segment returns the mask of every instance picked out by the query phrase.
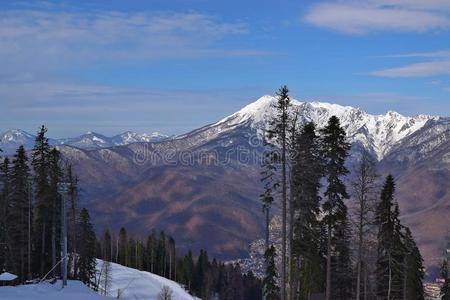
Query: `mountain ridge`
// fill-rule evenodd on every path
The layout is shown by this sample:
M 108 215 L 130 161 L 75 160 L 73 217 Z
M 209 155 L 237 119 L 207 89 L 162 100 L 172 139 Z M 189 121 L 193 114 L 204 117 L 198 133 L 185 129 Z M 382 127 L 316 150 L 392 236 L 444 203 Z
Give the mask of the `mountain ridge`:
M 153 132 L 149 134 L 145 133 L 139 133 L 128 131 L 112 136 L 107 136 L 93 131 L 89 131 L 79 136 L 68 138 L 49 138 L 49 143 L 52 145 L 67 145 L 82 149 L 98 149 L 124 145 L 141 142 L 159 142 L 168 139 L 173 138 L 173 136 L 166 135 L 159 132 Z M 14 154 L 16 149 L 22 144 L 26 150 L 32 149 L 36 135 L 35 135 L 20 129 L 10 129 L 0 133 L 0 149 L 2 149 L 6 155 Z
M 442 117 L 421 114 L 410 117 L 390 110 L 383 114 L 370 114 L 358 108 L 326 102 L 314 101 L 302 101 L 291 99 L 292 106 L 291 113 L 298 112 L 301 123 L 312 121 L 315 122 L 319 128 L 324 127 L 330 116 L 335 115 L 340 118 L 342 124 L 352 142 L 359 142 L 379 160 L 388 154 L 389 150 L 402 139 L 420 129 L 430 120 L 436 120 Z M 99 133 L 89 131 L 79 136 L 70 138 L 50 139 L 51 143 L 55 145 L 62 144 L 76 147 L 82 149 L 92 149 L 105 148 L 143 142 L 152 143 L 159 142 L 169 139 L 182 139 L 189 136 L 190 132 L 176 136 L 170 136 L 156 132 L 149 134 L 141 134 L 129 131 L 109 137 Z M 267 120 L 274 114 L 272 105 L 276 100 L 276 96 L 264 95 L 232 114 L 216 122 L 198 129 L 209 129 L 215 127 L 224 127 L 217 130 L 218 134 L 247 122 L 253 129 L 262 130 L 267 126 Z M 10 154 L 11 150 L 23 143 L 26 149 L 33 143 L 34 135 L 19 129 L 14 129 L 0 133 L 0 147 L 9 150 L 4 152 Z M 21 136 L 15 139 L 10 137 L 17 136 L 19 131 Z
M 304 102 L 295 99 L 291 99 L 291 114 L 298 113 L 299 118 L 301 123 L 312 121 L 320 128 L 324 127 L 329 118 L 333 115 L 338 117 L 348 136 L 352 142 L 359 141 L 380 160 L 387 154 L 392 147 L 403 139 L 421 128 L 430 120 L 437 120 L 443 117 L 420 114 L 412 117 L 405 116 L 394 111 L 389 111 L 385 114 L 373 115 L 355 107 L 316 101 Z M 265 95 L 231 115 L 210 126 L 219 126 L 224 123 L 232 121 L 229 125 L 237 125 L 244 122 L 249 122 L 253 128 L 264 130 L 268 123 L 268 119 L 272 117 L 274 112 L 273 104 L 276 100 L 276 97 Z

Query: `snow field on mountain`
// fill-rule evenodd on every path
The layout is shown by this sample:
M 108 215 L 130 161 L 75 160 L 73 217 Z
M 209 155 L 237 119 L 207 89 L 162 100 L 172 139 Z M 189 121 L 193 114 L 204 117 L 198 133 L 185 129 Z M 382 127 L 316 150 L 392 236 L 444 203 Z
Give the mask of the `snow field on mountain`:
M 298 114 L 298 119 L 301 123 L 314 122 L 319 129 L 325 127 L 330 117 L 335 116 L 339 118 L 342 126 L 346 130 L 347 136 L 352 143 L 359 142 L 368 150 L 376 155 L 377 159 L 380 160 L 398 143 L 404 138 L 412 134 L 423 127 L 430 120 L 436 120 L 440 117 L 424 115 L 419 115 L 412 117 L 405 116 L 393 111 L 389 111 L 383 115 L 371 115 L 357 108 L 322 102 L 302 102 L 291 98 L 291 115 Z M 262 129 L 266 128 L 276 112 L 273 105 L 277 100 L 275 97 L 267 95 L 260 98 L 231 115 L 210 126 L 211 127 L 222 127 L 221 132 L 231 129 L 240 124 L 248 123 L 252 127 L 258 129 Z

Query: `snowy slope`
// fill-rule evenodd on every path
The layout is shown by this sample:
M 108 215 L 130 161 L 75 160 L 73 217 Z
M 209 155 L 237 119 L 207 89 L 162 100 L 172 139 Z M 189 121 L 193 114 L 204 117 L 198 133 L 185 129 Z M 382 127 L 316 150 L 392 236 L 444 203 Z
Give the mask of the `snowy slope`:
M 292 99 L 292 113 L 299 112 L 299 121 L 303 123 L 311 121 L 315 122 L 319 128 L 325 126 L 329 118 L 334 115 L 339 118 L 351 142 L 359 144 L 365 148 L 380 160 L 386 156 L 392 148 L 402 140 L 420 129 L 430 120 L 436 120 L 440 117 L 421 115 L 409 117 L 392 111 L 382 115 L 371 115 L 357 108 L 322 102 L 303 102 Z M 226 132 L 229 132 L 239 127 L 248 125 L 253 128 L 260 129 L 267 127 L 268 121 L 274 113 L 272 104 L 276 101 L 275 97 L 265 95 L 233 114 L 213 124 L 176 137 L 176 141 L 185 140 L 187 144 L 203 144 Z M 156 132 L 149 134 L 140 134 L 128 131 L 112 137 L 108 137 L 94 132 L 89 132 L 77 137 L 51 141 L 52 144 L 63 144 L 77 147 L 83 149 L 97 149 L 130 144 L 140 142 L 158 142 L 170 140 L 169 136 Z M 28 149 L 32 146 L 34 136 L 20 130 L 12 130 L 0 135 L 0 147 L 8 154 L 12 154 L 19 145 L 23 144 Z
M 111 142 L 115 145 L 125 145 L 138 142 L 157 142 L 165 140 L 169 138 L 169 136 L 158 132 L 154 132 L 150 134 L 146 134 L 146 133 L 141 134 L 129 131 L 128 131 L 121 134 L 115 136 L 111 138 Z
M 45 282 L 40 284 L 24 285 L 13 287 L 0 287 L 0 299 L 3 300 L 105 300 L 110 298 L 101 296 L 97 294 L 82 283 L 83 282 L 69 280 L 67 288 L 61 289 L 61 282 L 59 282 L 52 284 Z
M 196 299 L 187 292 L 177 283 L 157 275 L 151 273 L 130 268 L 117 264 L 111 262 L 111 284 L 109 289 L 108 287 L 108 296 L 116 298 L 119 292 L 121 294 L 120 299 L 131 300 L 154 300 L 158 299 L 158 295 L 164 286 L 168 286 L 173 292 L 173 300 L 191 300 Z M 99 273 L 102 270 L 103 262 L 102 260 L 97 260 L 97 268 Z M 102 284 L 99 289 L 103 289 Z
M 410 135 L 420 129 L 430 120 L 436 120 L 439 118 L 434 116 L 420 115 L 412 117 L 408 117 L 392 111 L 390 111 L 383 115 L 371 115 L 357 108 L 322 102 L 302 102 L 291 98 L 292 108 L 292 114 L 298 111 L 299 121 L 303 123 L 313 121 L 320 128 L 325 126 L 329 118 L 334 115 L 338 117 L 346 131 L 351 142 L 355 143 L 359 143 L 374 154 L 380 160 L 388 153 L 390 149 L 404 138 Z M 211 127 L 221 127 L 221 132 L 232 129 L 242 124 L 249 124 L 252 128 L 262 129 L 266 127 L 269 120 L 275 112 L 272 105 L 277 99 L 274 97 L 266 95 L 262 97 L 233 114 L 210 126 Z

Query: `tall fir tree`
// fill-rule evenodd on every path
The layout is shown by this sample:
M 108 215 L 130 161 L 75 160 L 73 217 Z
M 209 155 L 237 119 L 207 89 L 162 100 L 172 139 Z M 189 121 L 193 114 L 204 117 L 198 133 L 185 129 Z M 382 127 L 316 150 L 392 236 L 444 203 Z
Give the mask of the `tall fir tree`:
M 105 229 L 104 234 L 103 232 L 102 251 L 102 256 L 103 260 L 111 262 L 112 260 L 112 242 L 111 235 L 109 231 L 109 229 Z
M 9 236 L 14 242 L 12 243 L 13 247 L 15 269 L 21 281 L 25 280 L 31 271 L 28 267 L 29 265 L 29 252 L 30 248 L 29 234 L 31 230 L 32 211 L 30 195 L 30 177 L 27 157 L 23 146 L 20 146 L 16 152 L 12 165 L 10 184 L 11 192 L 10 200 L 11 204 L 10 209 L 10 224 Z
M 10 236 L 11 225 L 13 221 L 10 214 L 11 205 L 10 184 L 11 180 L 10 171 L 10 161 L 8 157 L 5 157 L 2 162 L 0 169 L 1 181 L 1 190 L 0 223 L 1 230 L 0 235 L 0 265 L 1 271 L 6 270 L 12 270 L 14 265 L 12 260 L 13 256 L 13 249 L 12 240 Z
M 325 225 L 327 233 L 326 276 L 326 300 L 339 299 L 340 295 L 348 293 L 349 285 L 340 286 L 341 283 L 349 281 L 351 275 L 343 270 L 349 268 L 351 263 L 349 259 L 348 219 L 346 206 L 343 200 L 349 198 L 345 185 L 341 178 L 349 173 L 345 165 L 345 161 L 348 155 L 350 145 L 347 141 L 345 130 L 341 127 L 339 119 L 333 115 L 329 120 L 325 128 L 321 129 L 322 139 L 322 145 L 327 187 L 324 194 L 325 198 L 322 208 L 324 215 L 323 221 Z M 332 262 L 338 268 L 333 270 Z M 339 286 L 332 286 L 332 281 Z M 346 291 L 341 291 L 341 289 L 346 289 Z
M 424 300 L 424 295 L 423 280 L 425 273 L 423 263 L 423 259 L 409 228 L 405 227 L 404 230 L 404 241 L 406 253 L 405 255 L 403 268 L 404 284 L 404 299 L 411 299 Z
M 159 237 L 157 248 L 156 256 L 157 268 L 157 274 L 161 275 L 161 276 L 165 277 L 166 273 L 166 261 L 167 257 L 166 248 L 166 237 L 165 233 L 161 230 Z
M 78 276 L 81 281 L 89 286 L 93 287 L 93 283 L 92 279 L 95 277 L 96 261 L 96 238 L 92 223 L 87 209 L 83 208 L 80 213 L 79 220 L 80 235 L 80 239 L 84 242 L 80 244 L 79 253 L 79 269 Z
M 46 270 L 51 270 L 51 251 L 50 246 L 51 216 L 50 211 L 51 203 L 49 181 L 49 159 L 50 147 L 46 136 L 47 128 L 42 125 L 36 136 L 34 147 L 32 151 L 32 159 L 31 163 L 33 168 L 36 209 L 35 207 L 35 218 L 34 235 L 35 239 L 34 243 L 36 248 L 36 253 L 34 261 L 40 265 L 35 265 L 35 270 L 42 275 L 46 274 Z
M 280 285 L 281 293 L 281 300 L 286 300 L 286 284 L 287 278 L 286 274 L 287 236 L 287 173 L 288 161 L 287 157 L 288 139 L 288 133 L 290 126 L 289 110 L 291 106 L 288 87 L 282 86 L 276 94 L 277 100 L 273 106 L 275 113 L 273 117 L 270 121 L 269 140 L 274 142 L 279 146 L 281 151 L 280 155 L 281 173 L 281 183 L 282 197 L 281 201 L 282 211 L 282 232 L 281 267 L 281 287 Z
M 321 268 L 319 248 L 320 226 L 318 219 L 320 211 L 320 195 L 321 179 L 323 175 L 323 162 L 320 150 L 320 140 L 316 133 L 315 124 L 311 122 L 305 125 L 300 131 L 293 142 L 293 154 L 291 165 L 291 169 L 294 217 L 293 240 L 293 260 L 299 275 L 295 277 L 295 281 L 292 288 L 295 294 L 299 293 L 301 299 L 309 299 L 310 294 L 319 290 L 322 281 L 320 268 Z
M 380 201 L 377 207 L 376 214 L 376 221 L 378 228 L 378 236 L 377 234 L 378 243 L 376 269 L 377 285 L 377 296 L 383 299 L 403 299 L 404 279 L 404 271 L 405 247 L 403 241 L 402 227 L 399 220 L 399 210 L 398 205 L 394 197 L 395 187 L 394 179 L 390 174 L 386 178 L 380 197 Z
M 192 253 L 190 249 L 183 259 L 183 273 L 184 283 L 188 289 L 188 290 L 192 290 L 193 288 L 193 283 L 194 265 Z
M 122 227 L 119 232 L 118 245 L 118 263 L 122 265 L 127 266 L 128 262 L 128 249 L 127 245 L 128 241 L 126 229 Z
M 332 270 L 333 274 L 332 281 L 333 290 L 332 295 L 332 299 L 339 299 L 343 300 L 352 298 L 354 285 L 353 274 L 353 267 L 351 259 L 351 252 L 350 248 L 351 238 L 351 232 L 349 222 L 347 218 L 339 219 L 335 228 L 333 238 L 334 250 L 334 254 L 332 258 Z M 345 207 L 344 215 L 347 215 L 347 208 Z

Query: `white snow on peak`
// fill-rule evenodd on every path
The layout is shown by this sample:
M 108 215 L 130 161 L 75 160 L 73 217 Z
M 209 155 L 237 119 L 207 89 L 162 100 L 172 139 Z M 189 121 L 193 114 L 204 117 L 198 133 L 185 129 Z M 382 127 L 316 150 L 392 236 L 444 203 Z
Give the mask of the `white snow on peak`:
M 299 101 L 291 98 L 292 108 L 291 114 L 298 112 L 299 121 L 302 123 L 313 121 L 320 128 L 324 127 L 332 115 L 337 116 L 340 120 L 342 125 L 346 131 L 350 141 L 354 143 L 359 142 L 366 148 L 373 151 L 379 160 L 383 158 L 395 144 L 404 138 L 415 132 L 421 128 L 430 120 L 440 118 L 435 116 L 421 115 L 410 117 L 404 116 L 394 111 L 389 111 L 383 115 L 372 115 L 365 112 L 358 108 L 316 101 L 306 102 Z M 268 121 L 275 113 L 273 106 L 277 99 L 273 96 L 265 95 L 233 114 L 212 125 L 211 127 L 218 126 L 224 127 L 223 131 L 241 124 L 247 123 L 252 127 L 258 129 L 265 129 L 268 125 Z
M 121 134 L 115 136 L 111 138 L 114 145 L 124 145 L 139 142 L 154 142 L 161 141 L 165 139 L 169 138 L 169 136 L 158 132 L 154 132 L 149 134 L 145 133 L 141 134 L 129 131 L 128 131 Z
M 19 142 L 24 141 L 30 139 L 34 139 L 34 136 L 22 130 L 18 129 L 12 129 L 4 132 L 0 134 L 0 139 L 4 142 Z

